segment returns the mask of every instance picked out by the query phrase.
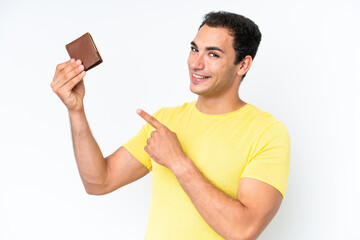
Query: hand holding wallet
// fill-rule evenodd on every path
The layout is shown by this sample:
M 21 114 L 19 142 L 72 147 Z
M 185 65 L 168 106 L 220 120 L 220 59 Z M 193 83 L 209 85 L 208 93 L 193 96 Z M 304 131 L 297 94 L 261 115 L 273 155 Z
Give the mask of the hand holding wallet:
M 66 49 L 70 57 L 70 58 L 79 59 L 81 60 L 83 65 L 84 65 L 84 70 L 87 71 L 103 62 L 103 61 L 90 34 L 89 33 L 85 33 L 84 35 L 70 43 L 66 45 Z

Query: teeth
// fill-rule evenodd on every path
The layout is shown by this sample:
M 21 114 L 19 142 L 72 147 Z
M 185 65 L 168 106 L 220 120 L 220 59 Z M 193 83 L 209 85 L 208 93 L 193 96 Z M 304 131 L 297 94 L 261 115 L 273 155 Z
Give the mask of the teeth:
M 193 73 L 193 75 L 195 78 L 204 79 L 209 77 L 197 75 Z

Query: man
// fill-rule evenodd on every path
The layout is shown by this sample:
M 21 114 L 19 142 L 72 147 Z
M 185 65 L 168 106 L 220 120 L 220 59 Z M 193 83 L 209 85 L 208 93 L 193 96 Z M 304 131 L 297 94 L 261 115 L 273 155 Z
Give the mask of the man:
M 290 146 L 288 133 L 284 125 L 271 115 L 240 99 L 238 92 L 240 84 L 251 65 L 261 39 L 261 34 L 257 26 L 250 20 L 242 16 L 225 12 L 214 12 L 206 15 L 192 44 L 188 60 L 191 91 L 198 95 L 198 100 L 181 106 L 161 109 L 151 116 L 138 108 L 137 113 L 147 122 L 138 134 L 108 157 L 104 158 L 90 131 L 83 107 L 84 86 L 83 79 L 85 73 L 80 61 L 74 59 L 58 65 L 51 85 L 53 90 L 61 99 L 68 109 L 71 124 L 74 150 L 81 177 L 87 193 L 97 195 L 109 193 L 146 175 L 149 171 L 153 171 L 153 179 L 149 219 L 145 239 L 254 239 L 259 235 L 274 216 L 279 208 L 286 189 L 289 167 Z

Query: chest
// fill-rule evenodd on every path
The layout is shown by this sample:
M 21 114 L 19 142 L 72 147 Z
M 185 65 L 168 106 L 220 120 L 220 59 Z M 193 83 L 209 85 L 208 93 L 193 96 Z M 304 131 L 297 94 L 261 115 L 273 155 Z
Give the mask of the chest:
M 241 124 L 234 126 L 226 121 L 219 121 L 209 124 L 196 122 L 196 124 L 189 122 L 184 125 L 176 125 L 172 130 L 176 132 L 184 152 L 194 163 L 208 180 L 214 185 L 226 193 L 231 196 L 236 197 L 238 185 L 242 174 L 251 155 L 252 143 L 251 134 L 248 133 L 247 130 L 242 128 Z

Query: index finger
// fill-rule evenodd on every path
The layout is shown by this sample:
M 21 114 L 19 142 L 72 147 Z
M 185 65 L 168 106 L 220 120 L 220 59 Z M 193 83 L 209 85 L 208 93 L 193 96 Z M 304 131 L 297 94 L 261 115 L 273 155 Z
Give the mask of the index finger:
M 138 114 L 140 116 L 147 122 L 157 130 L 159 130 L 159 128 L 163 128 L 164 126 L 164 125 L 160 123 L 157 119 L 147 113 L 141 109 L 137 109 L 137 111 L 136 111 Z
M 58 64 L 56 68 L 56 72 L 60 72 L 62 70 L 70 63 L 76 62 L 75 61 L 75 59 L 71 59 L 67 61 L 62 63 Z

